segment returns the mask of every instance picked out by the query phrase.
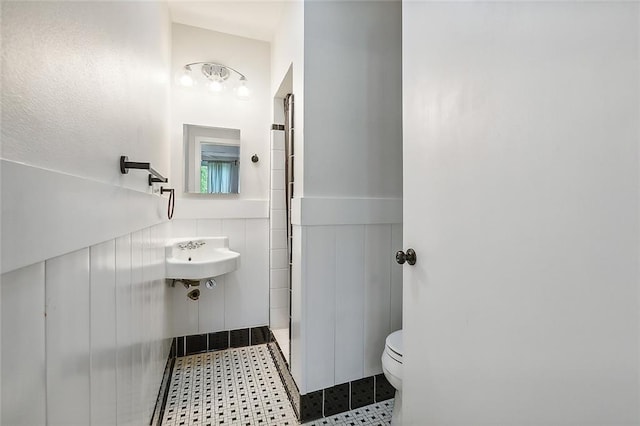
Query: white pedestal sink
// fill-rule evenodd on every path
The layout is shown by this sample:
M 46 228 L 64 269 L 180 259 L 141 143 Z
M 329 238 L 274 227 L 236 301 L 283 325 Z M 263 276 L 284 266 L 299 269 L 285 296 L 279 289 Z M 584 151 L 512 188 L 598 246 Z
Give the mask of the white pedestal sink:
M 240 265 L 240 254 L 228 249 L 228 237 L 207 237 L 203 238 L 186 239 L 182 238 L 169 240 L 165 248 L 166 264 L 166 278 L 173 279 L 201 280 L 218 276 L 236 270 Z

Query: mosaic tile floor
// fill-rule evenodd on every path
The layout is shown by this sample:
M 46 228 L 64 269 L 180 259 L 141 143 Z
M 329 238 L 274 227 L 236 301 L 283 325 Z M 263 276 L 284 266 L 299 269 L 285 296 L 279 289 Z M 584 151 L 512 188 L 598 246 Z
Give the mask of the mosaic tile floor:
M 365 425 L 368 426 L 390 426 L 394 400 L 392 399 L 380 403 L 376 403 L 330 417 L 320 419 L 303 424 L 306 426 L 326 426 L 330 425 L 349 426 Z
M 199 354 L 177 358 L 171 380 L 169 394 L 162 421 L 162 426 L 209 426 L 230 425 L 254 426 L 258 425 L 281 426 L 299 425 L 294 412 L 270 354 L 266 345 L 252 346 Z M 313 426 L 326 425 L 390 425 L 393 400 L 389 400 L 330 417 L 317 420 L 304 424 Z

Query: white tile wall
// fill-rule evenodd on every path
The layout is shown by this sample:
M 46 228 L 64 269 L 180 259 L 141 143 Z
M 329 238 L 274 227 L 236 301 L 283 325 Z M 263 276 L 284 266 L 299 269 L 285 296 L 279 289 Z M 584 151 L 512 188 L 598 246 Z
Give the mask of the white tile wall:
M 273 189 L 271 192 L 271 198 L 272 206 L 284 206 L 285 204 L 285 191 L 282 189 Z
M 2 386 L 12 386 L 2 392 L 2 424 L 97 425 L 111 424 L 138 425 L 150 422 L 169 349 L 166 291 L 164 276 L 163 248 L 160 242 L 164 225 L 160 225 L 99 244 L 2 275 Z
M 271 209 L 270 212 L 271 225 L 271 229 L 285 230 L 287 221 L 286 220 L 286 211 L 283 209 Z
M 287 238 L 286 229 L 272 229 L 270 235 L 271 246 L 269 247 L 272 249 L 287 249 Z
M 2 338 L 1 347 L 3 348 L 1 373 L 2 397 L 2 415 L 0 423 L 7 425 L 44 425 L 46 420 L 45 357 L 45 318 L 44 314 L 45 294 L 45 263 L 41 262 L 3 275 L 1 280 L 2 324 Z
M 283 170 L 272 170 L 271 179 L 271 189 L 274 190 L 284 190 L 285 188 L 285 171 Z
M 274 269 L 280 269 L 287 268 L 289 263 L 288 260 L 288 254 L 287 249 L 275 249 L 271 251 L 271 267 Z
M 282 329 L 288 329 L 289 325 L 289 311 L 288 307 L 283 307 L 279 308 L 270 308 L 270 327 L 275 330 Z M 281 335 L 289 335 L 285 331 L 285 333 Z
M 173 336 L 190 335 L 269 324 L 269 271 L 268 260 L 269 220 L 264 219 L 191 219 L 175 220 L 171 222 L 169 232 L 172 237 L 194 238 L 208 236 L 229 236 L 229 248 L 241 254 L 239 270 L 215 278 L 217 285 L 214 289 L 200 288 L 201 294 L 199 301 L 193 301 L 187 298 L 188 291 L 180 284 L 168 289 L 171 306 L 171 328 Z
M 282 156 L 280 150 L 272 150 L 271 157 L 271 164 L 272 170 L 284 170 L 285 161 L 284 156 L 283 154 Z
M 289 288 L 281 288 L 277 289 L 270 289 L 270 309 L 279 308 L 284 308 L 288 307 L 289 293 Z
M 288 288 L 288 276 L 289 272 L 288 269 L 271 269 L 270 276 L 271 289 L 284 288 Z
M 283 131 L 272 131 L 272 148 L 273 150 L 277 150 L 284 151 L 285 149 L 285 135 Z M 284 117 L 283 116 L 282 121 L 284 121 Z
M 270 206 L 271 210 L 269 247 L 270 251 L 270 325 L 272 329 L 284 330 L 277 334 L 280 338 L 288 338 L 289 318 L 290 313 L 289 304 L 289 262 L 287 242 L 286 218 L 285 163 L 285 139 L 283 131 L 271 131 L 271 138 L 271 193 Z M 288 342 L 280 342 L 281 346 L 288 346 Z

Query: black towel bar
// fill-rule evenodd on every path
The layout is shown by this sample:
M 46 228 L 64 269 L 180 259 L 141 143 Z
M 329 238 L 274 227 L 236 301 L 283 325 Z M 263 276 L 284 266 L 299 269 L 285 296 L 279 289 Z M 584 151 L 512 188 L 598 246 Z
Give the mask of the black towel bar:
M 150 173 L 148 179 L 149 187 L 154 183 L 167 183 L 169 179 L 164 177 L 158 172 L 152 168 L 149 162 L 136 162 L 128 161 L 128 156 L 120 156 L 120 170 L 122 174 L 128 174 L 129 169 L 137 169 L 146 170 Z

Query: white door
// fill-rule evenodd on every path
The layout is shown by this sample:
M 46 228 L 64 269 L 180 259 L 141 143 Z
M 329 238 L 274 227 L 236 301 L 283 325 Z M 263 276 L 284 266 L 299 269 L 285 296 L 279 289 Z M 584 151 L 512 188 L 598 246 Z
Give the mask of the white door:
M 416 266 L 404 265 L 404 417 L 406 425 L 599 425 L 640 424 L 639 368 L 638 191 L 639 92 L 639 7 L 637 3 L 537 2 L 403 2 L 404 213 L 404 246 L 417 252 Z

